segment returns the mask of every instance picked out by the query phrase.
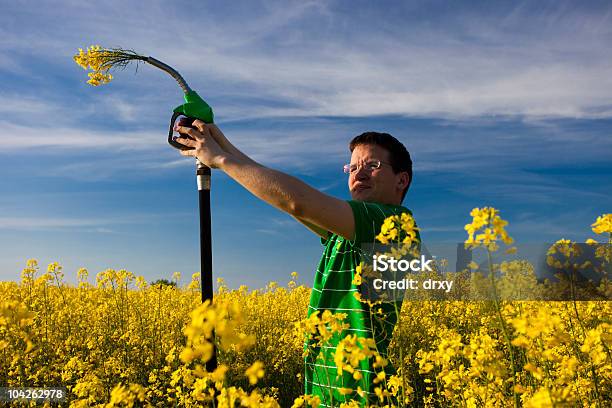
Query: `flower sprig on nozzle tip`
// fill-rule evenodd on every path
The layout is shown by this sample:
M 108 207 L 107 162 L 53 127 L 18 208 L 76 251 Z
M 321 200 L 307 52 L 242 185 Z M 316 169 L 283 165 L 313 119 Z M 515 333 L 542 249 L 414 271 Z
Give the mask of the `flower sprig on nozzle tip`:
M 85 70 L 91 69 L 93 71 L 88 73 L 89 80 L 86 82 L 93 86 L 98 86 L 110 82 L 113 78 L 109 71 L 115 68 L 125 68 L 131 61 L 145 61 L 146 57 L 142 56 L 131 50 L 126 50 L 119 48 L 103 48 L 98 45 L 92 45 L 84 50 L 80 48 L 78 53 L 73 56 L 74 61 Z

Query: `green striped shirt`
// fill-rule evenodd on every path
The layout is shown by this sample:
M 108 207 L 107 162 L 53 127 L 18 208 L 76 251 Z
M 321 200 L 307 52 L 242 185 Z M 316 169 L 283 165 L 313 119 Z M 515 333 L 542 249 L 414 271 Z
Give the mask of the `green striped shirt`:
M 352 374 L 345 371 L 340 376 L 335 365 L 333 353 L 340 339 L 349 334 L 355 334 L 359 337 L 375 339 L 380 354 L 385 358 L 397 317 L 394 307 L 401 308 L 401 303 L 385 303 L 381 306 L 385 314 L 384 323 L 371 318 L 368 305 L 357 300 L 354 294 L 360 289 L 352 283 L 356 267 L 360 264 L 363 244 L 373 243 L 386 217 L 410 212 L 406 207 L 350 200 L 348 202 L 352 209 L 355 221 L 355 240 L 349 241 L 335 234 L 330 234 L 327 239 L 320 239 L 325 248 L 316 272 L 308 312 L 308 316 L 317 311 L 329 310 L 333 313 L 347 313 L 345 321 L 350 324 L 350 328 L 335 336 L 324 346 L 318 348 L 313 340 L 307 339 L 304 350 L 309 350 L 305 358 L 305 394 L 318 395 L 321 399 L 321 406 L 338 406 L 343 402 L 354 399 L 364 404 L 366 400 L 355 394 L 342 395 L 338 392 L 338 388 L 348 388 L 356 390 L 359 385 L 369 398 L 371 403 L 375 401 L 373 380 L 380 368 L 375 370 L 372 366 L 373 361 L 361 361 L 359 369 L 364 378 L 355 381 Z M 389 375 L 395 372 L 390 365 L 384 369 Z

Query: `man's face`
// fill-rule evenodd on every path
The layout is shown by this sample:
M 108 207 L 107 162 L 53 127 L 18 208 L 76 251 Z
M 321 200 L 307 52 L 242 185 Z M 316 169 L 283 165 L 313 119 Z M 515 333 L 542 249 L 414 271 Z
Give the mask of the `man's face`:
M 377 145 L 362 144 L 355 147 L 352 153 L 350 164 L 353 165 L 358 164 L 357 169 L 349 174 L 348 186 L 353 200 L 374 202 L 399 205 L 401 201 L 403 189 L 407 184 L 407 173 L 403 173 L 395 174 L 390 164 L 389 156 L 389 152 L 385 149 Z M 369 170 L 365 164 L 372 160 L 378 160 L 382 162 L 379 169 Z

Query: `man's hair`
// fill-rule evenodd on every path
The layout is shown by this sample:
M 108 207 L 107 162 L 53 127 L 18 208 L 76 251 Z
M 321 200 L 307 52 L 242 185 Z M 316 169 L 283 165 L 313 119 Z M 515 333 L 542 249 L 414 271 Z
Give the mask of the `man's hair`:
M 352 154 L 355 147 L 359 145 L 377 145 L 383 148 L 389 152 L 390 164 L 395 174 L 406 171 L 409 177 L 409 181 L 402 195 L 401 201 L 403 201 L 412 181 L 412 161 L 409 153 L 403 144 L 390 134 L 370 131 L 357 136 L 349 143 L 349 148 Z

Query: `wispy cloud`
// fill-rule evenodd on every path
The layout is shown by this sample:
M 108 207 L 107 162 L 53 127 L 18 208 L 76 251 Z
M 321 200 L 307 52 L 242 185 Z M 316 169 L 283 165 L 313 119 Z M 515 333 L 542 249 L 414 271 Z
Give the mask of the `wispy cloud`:
M 101 148 L 113 150 L 150 149 L 163 145 L 165 139 L 152 131 L 112 131 L 92 130 L 85 127 L 81 128 L 42 126 L 37 124 L 27 125 L 15 124 L 0 120 L 0 128 L 3 136 L 0 140 L 0 151 L 17 150 L 38 147 L 63 148 L 64 149 Z
M 147 213 L 136 213 L 127 215 L 95 217 L 47 216 L 18 216 L 0 217 L 0 229 L 9 230 L 17 230 L 34 231 L 43 230 L 47 231 L 54 230 L 77 230 L 84 232 L 119 233 L 117 230 L 120 226 L 148 224 L 152 222 L 158 222 L 169 219 L 171 216 L 174 220 L 191 215 L 182 213 L 170 212 L 165 214 Z
M 108 223 L 98 219 L 78 218 L 27 217 L 0 217 L 0 229 L 23 230 L 46 230 L 65 229 L 84 228 L 93 229 L 104 228 L 102 227 Z
M 582 223 L 576 220 L 584 220 L 589 211 L 578 210 L 570 217 L 565 214 L 549 214 L 545 217 L 535 215 L 523 217 L 517 217 L 517 221 L 511 221 L 508 228 L 511 235 L 521 236 L 524 243 L 534 239 L 529 237 L 538 236 L 540 240 L 547 239 L 551 242 L 555 242 L 562 238 L 575 240 L 579 242 L 583 242 L 588 238 L 593 236 L 589 223 Z
M 291 234 L 294 234 L 297 229 L 303 228 L 298 221 L 290 217 L 285 217 L 281 218 L 277 217 L 264 217 L 252 221 L 253 230 L 268 235 L 273 235 L 281 237 L 287 237 Z
M 31 115 L 35 114 L 40 115 L 46 115 L 50 116 L 61 112 L 61 110 L 51 104 L 47 101 L 40 98 L 34 95 L 26 95 L 26 96 L 15 94 L 0 93 L 0 112 L 3 116 L 10 117 L 19 114 Z
M 348 179 L 344 178 L 343 179 L 328 183 L 323 185 L 318 185 L 314 187 L 320 191 L 326 192 L 341 185 L 345 185 L 347 184 L 347 180 Z
M 261 233 L 272 235 L 280 235 L 282 231 L 270 229 L 257 229 L 254 231 Z
M 458 117 L 488 115 L 522 115 L 538 117 L 600 118 L 612 116 L 610 104 L 612 51 L 607 45 L 611 35 L 612 19 L 609 6 L 593 7 L 571 3 L 548 3 L 544 6 L 526 3 L 493 8 L 483 7 L 453 8 L 453 13 L 435 13 L 424 5 L 396 5 L 387 11 L 370 3 L 359 3 L 350 13 L 342 9 L 341 3 L 301 2 L 247 2 L 239 6 L 209 7 L 205 4 L 189 4 L 191 19 L 162 2 L 150 2 L 145 22 L 137 8 L 121 2 L 109 2 L 108 10 L 121 10 L 119 19 L 112 13 L 99 13 L 98 7 L 65 2 L 50 9 L 42 7 L 28 10 L 28 21 L 22 5 L 10 7 L 6 15 L 25 23 L 4 29 L 0 52 L 29 49 L 23 45 L 37 44 L 33 50 L 43 58 L 54 58 L 53 68 L 64 68 L 71 63 L 68 57 L 84 41 L 94 41 L 110 45 L 122 45 L 152 54 L 174 65 L 187 76 L 192 84 L 218 103 L 219 112 L 231 112 L 232 117 L 337 115 L 344 116 L 363 116 L 385 114 Z M 246 97 L 254 94 L 275 103 L 237 104 L 226 96 Z M 160 78 L 143 73 L 147 80 L 127 87 L 150 93 L 160 86 L 157 80 L 146 84 L 149 78 Z M 42 33 L 52 28 L 49 21 L 62 20 L 64 29 L 42 37 Z M 133 117 L 130 106 L 118 104 L 117 108 L 128 120 Z M 372 26 L 372 21 L 386 21 L 385 27 Z M 71 18 L 77 12 L 81 18 Z

